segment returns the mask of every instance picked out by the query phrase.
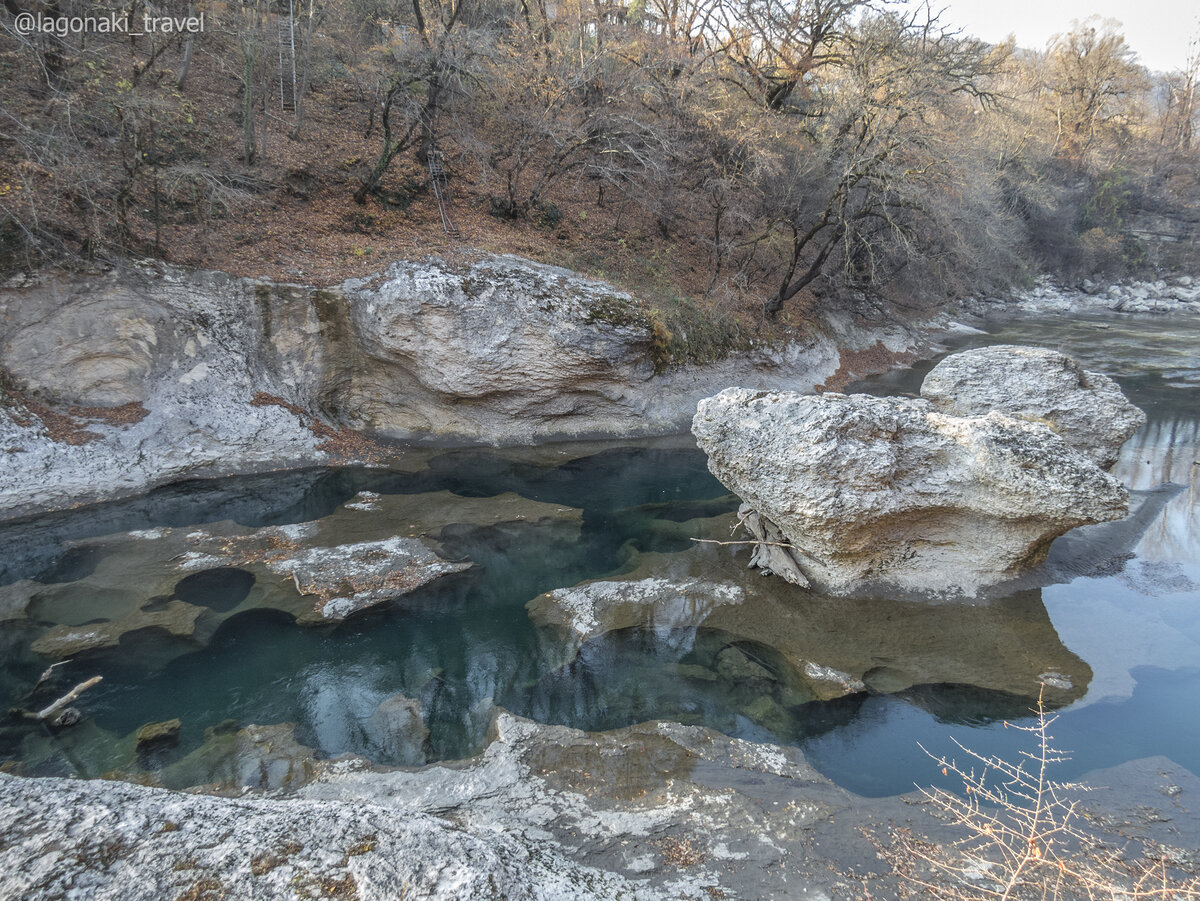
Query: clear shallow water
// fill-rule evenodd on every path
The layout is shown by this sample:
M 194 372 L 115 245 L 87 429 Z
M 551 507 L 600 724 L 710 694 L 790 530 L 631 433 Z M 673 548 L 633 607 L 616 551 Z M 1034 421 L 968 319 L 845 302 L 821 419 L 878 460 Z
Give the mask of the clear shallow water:
M 1128 444 L 1115 471 L 1135 490 L 1135 514 L 1123 532 L 1103 527 L 1076 532 L 1051 552 L 1049 586 L 980 605 L 925 606 L 885 600 L 851 603 L 807 596 L 776 580 L 745 575 L 744 550 L 695 546 L 690 537 L 725 535 L 736 503 L 707 472 L 702 453 L 681 443 L 516 453 L 466 451 L 402 458 L 392 470 L 311 471 L 172 487 L 140 499 L 31 520 L 0 530 L 0 611 L 19 600 L 28 614 L 0 625 L 0 692 L 10 705 L 37 708 L 85 677 L 105 676 L 81 701 L 85 722 L 63 731 L 8 723 L 0 729 L 0 760 L 21 760 L 27 772 L 97 774 L 155 764 L 168 784 L 195 781 L 196 770 L 179 764 L 205 742 L 205 730 L 225 723 L 296 723 L 298 740 L 329 755 L 353 751 L 388 764 L 388 748 L 369 724 L 380 703 L 398 692 L 420 701 L 430 732 L 425 750 L 429 760 L 467 756 L 482 747 L 493 704 L 542 721 L 603 730 L 658 717 L 706 725 L 744 738 L 799 744 L 817 767 L 851 790 L 873 795 L 903 792 L 938 775 L 917 742 L 936 753 L 953 752 L 952 737 L 981 752 L 1014 756 L 1026 737 L 1003 723 L 1028 717 L 1040 668 L 1069 670 L 1076 689 L 1059 698 L 1058 745 L 1074 753 L 1062 777 L 1158 753 L 1200 773 L 1200 539 L 1195 460 L 1200 458 L 1200 324 L 1159 319 L 1097 321 L 1043 320 L 955 341 L 961 346 L 1009 340 L 1060 348 L 1118 379 L 1151 420 Z M 347 541 L 391 534 L 421 535 L 449 559 L 471 561 L 475 568 L 335 627 L 298 627 L 263 572 L 232 566 L 185 572 L 175 560 L 179 542 L 128 533 L 155 529 L 233 531 L 312 521 Z M 736 617 L 695 616 L 610 632 L 573 649 L 556 630 L 535 627 L 524 605 L 544 592 L 586 580 L 632 575 L 740 582 L 754 597 Z M 170 637 L 160 629 L 132 629 L 117 646 L 76 656 L 34 695 L 31 688 L 49 661 L 28 646 L 56 624 L 77 625 L 161 606 L 172 597 L 204 609 L 191 636 Z M 796 663 L 802 658 L 863 673 L 869 691 L 822 701 Z M 138 763 L 131 735 L 142 723 L 181 718 L 180 747 Z M 915 390 L 931 362 L 855 387 L 884 393 Z M 363 490 L 381 495 L 375 510 L 351 508 Z

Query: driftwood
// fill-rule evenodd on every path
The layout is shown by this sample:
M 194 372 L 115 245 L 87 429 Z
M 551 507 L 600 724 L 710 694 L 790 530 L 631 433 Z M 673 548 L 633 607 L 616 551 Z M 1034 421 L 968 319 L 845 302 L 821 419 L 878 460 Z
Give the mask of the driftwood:
M 53 672 L 55 668 L 70 662 L 69 658 L 52 664 L 48 668 L 44 670 L 34 688 L 34 692 L 39 688 L 53 676 Z
M 100 682 L 103 677 L 96 676 L 76 685 L 73 689 L 45 708 L 37 712 L 33 712 L 23 709 L 17 709 L 12 712 L 27 719 L 42 721 L 49 720 L 75 700 L 85 691 Z
M 769 546 L 788 548 L 795 548 L 795 545 L 784 542 L 780 542 L 760 541 L 755 539 L 720 541 L 722 540 L 694 538 L 689 539 L 696 543 L 709 543 L 724 546 L 738 545 Z

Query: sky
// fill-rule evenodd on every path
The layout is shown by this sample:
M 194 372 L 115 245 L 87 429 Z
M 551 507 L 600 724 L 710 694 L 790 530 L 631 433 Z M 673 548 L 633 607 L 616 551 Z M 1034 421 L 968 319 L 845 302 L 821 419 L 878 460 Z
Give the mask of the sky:
M 1166 71 L 1183 68 L 1187 59 L 1189 42 L 1200 36 L 1200 2 L 1196 0 L 929 0 L 933 9 L 945 8 L 943 22 L 962 28 L 964 32 L 994 43 L 1004 40 L 1010 33 L 1015 35 L 1018 46 L 1042 50 L 1053 35 L 1070 31 L 1073 19 L 1083 20 L 1094 14 L 1120 21 L 1127 44 L 1138 54 L 1139 62 L 1151 70 Z M 909 5 L 917 5 L 914 0 L 909 0 Z

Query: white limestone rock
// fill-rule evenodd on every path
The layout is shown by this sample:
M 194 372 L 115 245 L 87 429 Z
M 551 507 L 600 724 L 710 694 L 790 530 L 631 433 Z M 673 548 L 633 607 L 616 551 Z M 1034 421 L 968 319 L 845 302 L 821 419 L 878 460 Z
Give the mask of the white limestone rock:
M 660 578 L 648 578 L 632 581 L 596 581 L 569 588 L 556 589 L 532 600 L 526 605 L 531 617 L 537 624 L 558 626 L 570 633 L 578 643 L 618 629 L 639 625 L 667 631 L 698 626 L 716 607 L 740 604 L 744 599 L 744 592 L 737 585 L 715 583 L 697 579 L 675 580 Z
M 138 901 L 188 897 L 286 899 L 339 896 L 366 901 L 403 898 L 455 901 L 466 898 L 609 899 L 631 888 L 622 878 L 582 867 L 551 849 L 543 850 L 492 829 L 463 827 L 426 813 L 394 811 L 355 800 L 246 800 L 187 794 L 103 780 L 23 779 L 0 775 L 0 897 L 47 900 L 68 897 Z
M 700 403 L 692 428 L 715 476 L 761 516 L 773 523 L 793 546 L 792 556 L 815 590 L 846 594 L 877 588 L 974 594 L 1041 561 L 1054 537 L 1080 525 L 1120 518 L 1128 509 L 1128 493 L 1121 483 L 1070 447 L 1046 426 L 992 412 L 985 416 L 959 417 L 941 413 L 927 400 L 834 394 L 809 395 L 730 388 Z
M 963 417 L 980 416 L 994 410 L 1014 418 L 1046 424 L 1075 449 L 1104 469 L 1116 462 L 1121 447 L 1146 420 L 1145 413 L 1128 400 L 1114 380 L 1103 374 L 1085 370 L 1067 355 L 1048 349 L 1008 345 L 996 345 L 963 351 L 946 357 L 925 377 L 920 394 L 944 413 Z
M 827 380 L 840 366 L 839 346 L 867 348 L 880 341 L 893 353 L 916 344 L 914 335 L 896 327 L 867 329 L 827 314 L 822 332 L 781 346 L 758 344 L 703 365 L 666 366 L 654 357 L 653 323 L 634 298 L 602 282 L 511 256 L 483 256 L 473 264 L 457 267 L 437 259 L 397 261 L 376 276 L 326 288 L 281 284 L 146 262 L 91 275 L 48 274 L 0 289 L 0 361 L 16 391 L 0 390 L 0 513 L 17 515 L 135 494 L 172 481 L 333 462 L 350 453 L 369 454 L 364 442 L 327 440 L 333 429 L 355 429 L 373 436 L 516 444 L 587 437 L 674 434 L 688 421 L 698 400 L 727 384 L 806 390 Z M 74 418 L 97 438 L 79 445 L 54 435 L 23 397 L 58 411 L 84 407 Z M 128 404 L 123 417 L 96 415 Z
M 409 593 L 441 577 L 469 569 L 473 564 L 446 562 L 419 540 L 394 536 L 388 539 L 331 546 L 301 548 L 287 555 L 265 560 L 265 564 L 271 571 L 292 577 L 298 592 L 318 598 L 313 611 L 298 618 L 301 623 L 336 622 L 395 597 Z

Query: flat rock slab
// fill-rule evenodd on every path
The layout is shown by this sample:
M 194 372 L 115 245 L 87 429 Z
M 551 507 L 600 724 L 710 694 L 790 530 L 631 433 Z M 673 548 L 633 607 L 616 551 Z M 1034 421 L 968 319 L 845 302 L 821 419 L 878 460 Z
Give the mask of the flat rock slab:
M 271 571 L 293 577 L 298 592 L 319 598 L 311 614 L 298 617 L 298 622 L 337 622 L 398 595 L 407 594 L 443 576 L 469 569 L 473 564 L 446 562 L 417 539 L 394 537 L 389 539 L 330 547 L 310 547 L 284 557 L 264 561 Z
M 197 621 L 207 609 L 173 599 L 160 609 L 139 610 L 118 619 L 78 626 L 60 625 L 53 627 L 35 641 L 31 647 L 37 653 L 56 658 L 69 658 L 88 651 L 117 647 L 125 634 L 147 629 L 158 629 L 179 638 L 191 638 L 196 628 Z
M 561 627 L 580 643 L 618 629 L 646 625 L 657 629 L 696 628 L 716 607 L 740 604 L 745 596 L 740 586 L 696 580 L 676 581 L 663 578 L 649 578 L 633 581 L 597 581 L 570 588 L 557 589 L 539 596 L 526 605 L 534 623 Z
M 318 523 L 303 523 L 263 528 L 248 534 L 220 536 L 199 530 L 186 535 L 192 549 L 176 559 L 181 569 L 205 570 L 225 566 L 261 566 L 277 575 L 290 577 L 298 594 L 316 601 L 297 610 L 297 622 L 305 625 L 339 622 L 352 615 L 414 591 L 438 578 L 472 568 L 473 563 L 448 563 L 418 538 L 395 537 L 327 546 L 305 544 L 318 532 Z
M 7 898 L 47 899 L 71 896 L 124 901 L 158 901 L 165 898 L 295 899 L 321 897 L 357 898 L 361 901 L 405 898 L 456 901 L 468 898 L 556 899 L 610 899 L 627 889 L 624 880 L 581 867 L 552 852 L 538 852 L 509 837 L 487 830 L 471 830 L 427 814 L 397 816 L 381 807 L 354 802 L 237 800 L 170 792 L 129 784 L 58 779 L 26 780 L 0 775 L 0 833 L 6 837 L 0 853 L 0 895 Z

